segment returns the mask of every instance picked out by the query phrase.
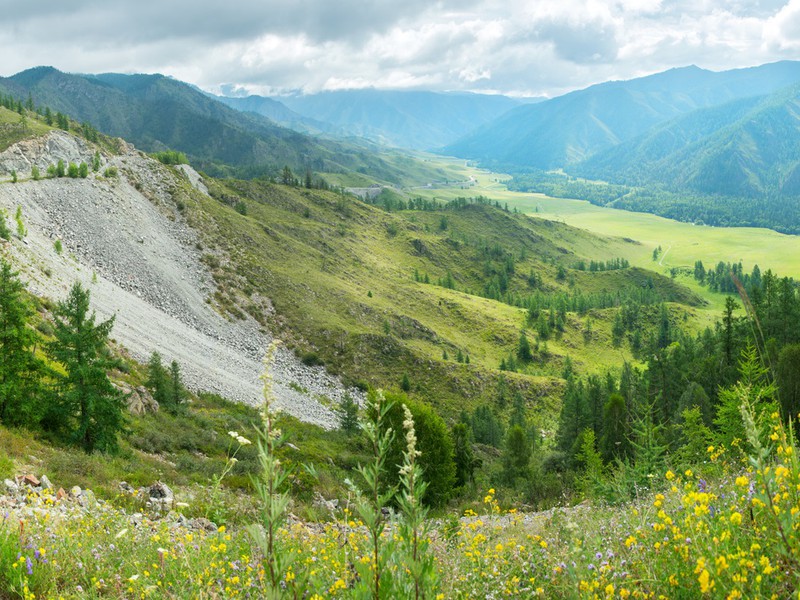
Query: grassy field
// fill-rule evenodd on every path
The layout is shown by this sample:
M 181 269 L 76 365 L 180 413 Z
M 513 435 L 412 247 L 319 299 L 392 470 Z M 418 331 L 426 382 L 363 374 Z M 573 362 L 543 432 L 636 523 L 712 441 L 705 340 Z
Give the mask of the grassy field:
M 634 264 L 652 269 L 656 267 L 652 260 L 652 251 L 660 245 L 664 251 L 659 266 L 666 270 L 672 267 L 691 267 L 696 260 L 702 260 L 707 268 L 720 262 L 742 262 L 748 272 L 757 263 L 762 271 L 769 268 L 781 275 L 800 278 L 800 238 L 760 228 L 720 228 L 683 223 L 644 213 L 636 213 L 595 206 L 585 201 L 551 198 L 544 195 L 509 191 L 503 183 L 510 176 L 466 166 L 463 160 L 440 157 L 431 159 L 462 173 L 467 180 L 471 175 L 477 184 L 464 190 L 460 187 L 432 189 L 415 189 L 410 193 L 428 198 L 451 199 L 458 196 L 471 196 L 482 195 L 505 202 L 523 212 L 563 222 L 598 234 L 630 238 L 642 242 L 640 247 L 631 246 L 627 258 Z

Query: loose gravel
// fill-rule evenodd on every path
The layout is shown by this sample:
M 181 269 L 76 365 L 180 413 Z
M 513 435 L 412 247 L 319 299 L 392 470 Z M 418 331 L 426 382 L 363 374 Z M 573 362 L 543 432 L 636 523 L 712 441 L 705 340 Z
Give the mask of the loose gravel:
M 127 146 L 122 155 L 104 158 L 100 174 L 108 165 L 117 167 L 120 177 L 106 179 L 92 174 L 88 179 L 49 179 L 0 184 L 0 204 L 11 216 L 21 205 L 28 236 L 5 245 L 34 294 L 62 299 L 76 279 L 90 288 L 92 304 L 101 318 L 116 317 L 112 335 L 139 360 L 144 361 L 156 350 L 167 361 L 177 360 L 189 388 L 217 393 L 232 400 L 256 405 L 261 402 L 261 358 L 271 338 L 252 320 L 230 322 L 215 311 L 207 301 L 215 291 L 214 281 L 201 261 L 197 235 L 174 207 L 169 190 L 175 187 L 178 177 L 186 176 L 197 189 L 203 190 L 202 178 L 189 167 L 182 167 L 183 176 Z M 338 379 L 327 374 L 323 367 L 306 367 L 288 350 L 279 350 L 273 369 L 278 407 L 301 419 L 330 429 L 337 421 L 333 410 L 346 391 Z M 23 180 L 26 176 L 24 165 L 45 165 L 61 160 L 76 162 L 91 160 L 92 149 L 65 132 L 52 132 L 37 142 L 25 141 L 0 154 L 0 173 L 15 168 Z M 55 240 L 62 240 L 63 252 L 59 255 L 54 248 Z M 47 148 L 59 150 L 49 157 Z M 349 392 L 362 399 L 355 390 Z

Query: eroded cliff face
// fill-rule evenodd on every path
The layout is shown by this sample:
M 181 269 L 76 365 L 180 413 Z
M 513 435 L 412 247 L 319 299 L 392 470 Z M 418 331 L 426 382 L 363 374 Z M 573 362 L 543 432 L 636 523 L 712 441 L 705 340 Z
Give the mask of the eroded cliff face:
M 34 164 L 43 172 L 58 161 L 90 163 L 97 149 L 86 142 L 63 131 L 56 131 L 15 144 L 0 154 L 0 173 L 16 170 L 20 181 L 0 183 L 0 205 L 12 216 L 20 206 L 28 235 L 22 239 L 14 238 L 4 248 L 34 293 L 60 300 L 75 280 L 83 282 L 91 291 L 92 304 L 101 318 L 116 317 L 112 336 L 140 360 L 146 360 L 155 349 L 167 361 L 178 360 L 189 388 L 214 392 L 233 400 L 255 404 L 261 402 L 261 357 L 272 336 L 252 320 L 229 321 L 216 312 L 206 300 L 215 292 L 215 283 L 200 259 L 200 234 L 190 227 L 176 205 L 174 191 L 181 189 L 190 194 L 204 193 L 198 177 L 188 180 L 184 172 L 160 164 L 121 142 L 122 153 L 101 156 L 101 169 L 85 178 L 50 178 L 33 181 L 29 173 Z M 288 351 L 282 350 L 274 366 L 275 388 L 279 406 L 300 419 L 327 427 L 335 425 L 335 413 L 317 399 L 322 396 L 336 403 L 346 390 L 321 368 L 304 366 Z M 102 177 L 108 167 L 116 167 L 118 177 Z M 63 253 L 54 250 L 56 239 L 62 241 Z
M 95 151 L 85 140 L 59 130 L 54 130 L 45 135 L 26 139 L 15 144 L 0 153 L 0 175 L 8 175 L 15 170 L 20 177 L 29 177 L 33 166 L 38 167 L 41 173 L 45 173 L 50 165 L 55 165 L 60 160 L 67 164 L 72 163 L 79 164 L 83 162 L 91 164 Z

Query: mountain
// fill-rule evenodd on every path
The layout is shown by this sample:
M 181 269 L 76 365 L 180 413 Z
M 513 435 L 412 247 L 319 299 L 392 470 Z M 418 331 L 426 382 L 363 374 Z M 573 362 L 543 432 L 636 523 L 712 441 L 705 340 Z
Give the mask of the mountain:
M 269 119 L 277 124 L 297 131 L 313 134 L 332 131 L 336 128 L 330 124 L 306 117 L 290 109 L 280 101 L 267 97 L 253 95 L 242 97 L 214 96 L 212 98 L 238 111 L 258 114 Z
M 115 74 L 85 75 L 67 74 L 50 67 L 37 67 L 0 80 L 0 91 L 23 99 L 30 96 L 35 103 L 63 113 L 78 121 L 87 121 L 107 135 L 122 137 L 149 152 L 170 149 L 185 152 L 197 168 L 218 175 L 235 174 L 251 176 L 276 173 L 286 164 L 300 174 L 307 169 L 317 172 L 368 174 L 381 181 L 403 185 L 410 170 L 424 181 L 447 179 L 446 175 L 419 163 L 408 167 L 406 158 L 380 156 L 366 143 L 355 144 L 318 139 L 277 125 L 265 117 L 251 113 L 244 113 L 226 106 L 185 83 L 160 75 L 131 75 Z
M 424 91 L 393 91 L 367 89 L 323 92 L 309 95 L 283 96 L 278 99 L 291 110 L 315 121 L 329 123 L 337 128 L 338 133 L 363 137 L 385 145 L 424 150 L 440 148 L 519 105 L 522 101 L 505 96 L 464 93 L 440 93 Z
M 671 70 L 639 79 L 603 83 L 538 104 L 519 106 L 444 149 L 445 153 L 495 164 L 550 169 L 560 168 L 581 162 L 595 154 L 643 134 L 652 127 L 693 111 L 726 103 L 738 99 L 769 94 L 800 80 L 800 62 L 785 61 L 751 68 L 719 72 L 712 72 L 693 66 Z

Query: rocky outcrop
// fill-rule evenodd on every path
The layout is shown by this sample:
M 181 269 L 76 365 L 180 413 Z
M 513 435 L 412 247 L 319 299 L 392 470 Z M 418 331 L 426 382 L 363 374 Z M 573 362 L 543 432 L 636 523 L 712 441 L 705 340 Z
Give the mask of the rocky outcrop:
M 7 175 L 14 171 L 25 177 L 29 176 L 34 165 L 38 167 L 43 176 L 50 165 L 56 165 L 60 159 L 66 164 L 72 163 L 79 164 L 83 162 L 90 164 L 94 155 L 95 151 L 89 144 L 82 139 L 62 131 L 56 130 L 41 136 L 27 139 L 17 143 L 0 153 L 0 175 Z

